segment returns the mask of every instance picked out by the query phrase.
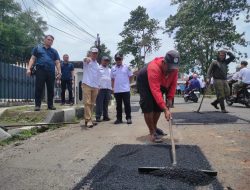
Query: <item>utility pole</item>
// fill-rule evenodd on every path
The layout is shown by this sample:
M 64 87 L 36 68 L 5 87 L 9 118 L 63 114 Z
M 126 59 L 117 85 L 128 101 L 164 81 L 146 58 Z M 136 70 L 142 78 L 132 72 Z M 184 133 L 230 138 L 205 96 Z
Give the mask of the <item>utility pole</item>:
M 101 60 L 101 54 L 100 41 L 100 36 L 98 32 L 97 34 L 96 41 L 95 42 L 95 46 L 98 50 L 99 51 L 98 53 L 98 57 L 97 60 L 99 64 Z

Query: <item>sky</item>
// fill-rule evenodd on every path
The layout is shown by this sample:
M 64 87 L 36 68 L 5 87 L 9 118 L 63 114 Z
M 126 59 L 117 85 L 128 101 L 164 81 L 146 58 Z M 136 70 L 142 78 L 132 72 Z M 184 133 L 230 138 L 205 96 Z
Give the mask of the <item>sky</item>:
M 145 7 L 150 18 L 157 19 L 163 28 L 165 25 L 165 21 L 171 14 L 174 15 L 178 7 L 170 5 L 171 0 L 98 0 L 94 1 L 88 0 L 56 0 L 49 0 L 49 2 L 59 9 L 62 12 L 83 28 L 94 37 L 98 32 L 100 35 L 101 43 L 104 43 L 111 52 L 112 57 L 117 51 L 117 43 L 123 39 L 118 34 L 122 32 L 124 23 L 130 18 L 130 12 L 136 9 L 139 5 Z M 55 38 L 53 46 L 59 53 L 61 57 L 66 53 L 70 56 L 70 60 L 75 61 L 81 61 L 91 46 L 93 46 L 95 39 L 71 26 L 63 22 L 55 16 L 55 14 L 48 10 L 36 4 L 37 0 L 15 0 L 22 5 L 23 9 L 29 8 L 40 13 L 45 21 L 50 25 L 71 34 L 75 36 L 75 37 L 71 37 L 57 30 L 50 27 L 46 34 L 52 34 Z M 147 62 L 158 56 L 164 56 L 168 50 L 174 49 L 174 43 L 173 36 L 171 37 L 166 34 L 162 34 L 162 32 L 158 32 L 158 38 L 160 38 L 162 46 L 159 50 L 146 57 L 146 62 Z M 243 20 L 239 20 L 236 25 L 239 32 L 245 32 L 247 41 L 250 41 L 250 24 L 243 23 Z M 250 54 L 250 45 L 246 48 L 239 47 L 240 51 Z M 129 62 L 131 58 L 129 56 L 124 59 L 124 62 Z M 231 73 L 235 67 L 231 67 L 230 69 Z M 250 59 L 248 58 L 249 63 L 250 63 Z

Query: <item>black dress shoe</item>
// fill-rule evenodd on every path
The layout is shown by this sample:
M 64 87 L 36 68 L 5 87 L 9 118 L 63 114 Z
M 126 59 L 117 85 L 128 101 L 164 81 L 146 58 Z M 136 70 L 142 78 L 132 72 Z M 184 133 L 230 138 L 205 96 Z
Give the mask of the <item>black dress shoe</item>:
M 110 121 L 110 118 L 106 117 L 102 119 L 104 120 L 102 121 Z
M 119 124 L 123 123 L 122 120 L 117 120 L 113 123 L 115 124 Z
M 101 122 L 101 119 L 100 118 L 96 118 L 96 122 Z
M 39 106 L 35 106 L 34 111 L 40 111 L 40 107 Z
M 48 110 L 56 110 L 56 107 L 52 106 L 53 107 L 48 107 Z
M 132 124 L 132 120 L 131 119 L 127 119 L 127 124 Z

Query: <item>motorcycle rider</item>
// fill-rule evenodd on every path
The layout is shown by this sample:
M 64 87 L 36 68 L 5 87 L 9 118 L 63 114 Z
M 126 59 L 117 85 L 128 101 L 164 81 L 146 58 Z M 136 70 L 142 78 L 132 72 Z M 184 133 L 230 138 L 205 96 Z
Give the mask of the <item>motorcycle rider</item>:
M 239 76 L 238 74 L 239 79 L 237 83 L 233 84 L 233 98 L 236 98 L 237 97 L 237 93 L 240 89 L 245 87 L 246 86 L 250 84 L 250 69 L 247 68 L 248 62 L 246 61 L 242 61 L 241 64 L 241 68 L 239 72 Z
M 197 74 L 193 74 L 192 78 L 189 83 L 188 87 L 186 89 L 186 94 L 190 94 L 189 93 L 193 91 L 191 90 L 198 89 L 196 90 L 200 91 L 200 81 L 196 78 L 198 77 Z
M 236 71 L 233 75 L 231 79 L 231 80 L 228 81 L 228 82 L 230 89 L 230 95 L 232 95 L 232 88 L 233 84 L 237 82 L 239 79 L 239 72 L 241 68 L 241 66 L 239 65 L 236 66 Z
M 213 76 L 214 81 L 213 83 L 215 90 L 217 99 L 213 102 L 210 104 L 213 106 L 217 109 L 219 109 L 218 104 L 219 103 L 221 108 L 221 112 L 223 113 L 227 113 L 229 112 L 225 109 L 225 105 L 224 102 L 225 98 L 230 96 L 230 91 L 229 86 L 227 82 L 227 74 L 228 64 L 234 60 L 235 58 L 235 56 L 230 52 L 226 50 L 222 49 L 218 51 L 217 60 L 213 60 L 209 67 L 207 75 L 207 82 L 208 84 Z M 230 56 L 226 59 L 226 55 Z

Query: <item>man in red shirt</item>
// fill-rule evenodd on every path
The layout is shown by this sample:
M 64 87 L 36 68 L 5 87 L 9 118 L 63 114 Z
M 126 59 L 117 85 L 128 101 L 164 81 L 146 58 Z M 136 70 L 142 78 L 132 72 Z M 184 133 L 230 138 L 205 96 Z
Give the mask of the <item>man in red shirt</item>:
M 170 121 L 171 117 L 171 113 L 169 107 L 171 107 L 173 98 L 174 98 L 177 83 L 178 75 L 178 67 L 180 59 L 180 56 L 178 52 L 173 50 L 167 52 L 165 57 L 158 57 L 153 60 L 148 65 L 141 69 L 137 76 L 137 86 L 140 96 L 140 104 L 144 117 L 146 123 L 149 129 L 151 141 L 156 142 L 161 142 L 162 140 L 160 136 L 162 132 L 161 130 L 157 128 L 157 123 L 159 119 L 161 112 L 164 112 L 165 118 Z M 166 94 L 166 101 L 164 101 L 163 92 L 167 93 Z

